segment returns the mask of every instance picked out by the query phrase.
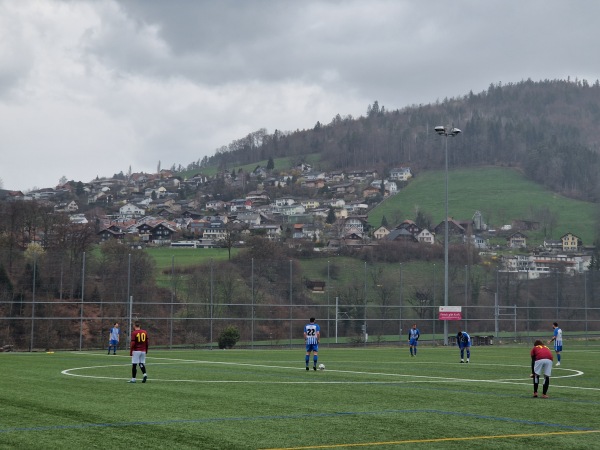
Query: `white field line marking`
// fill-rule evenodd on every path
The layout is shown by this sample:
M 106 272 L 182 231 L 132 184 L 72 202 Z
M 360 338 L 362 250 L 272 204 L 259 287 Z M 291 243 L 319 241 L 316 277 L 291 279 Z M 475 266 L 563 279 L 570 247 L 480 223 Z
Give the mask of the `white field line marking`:
M 522 379 L 493 379 L 487 380 L 429 376 L 397 374 L 393 373 L 335 370 L 328 369 L 327 372 L 362 375 L 382 376 L 396 378 L 410 378 L 410 380 L 378 381 L 295 381 L 235 380 L 190 380 L 152 379 L 152 381 L 173 382 L 210 383 L 255 384 L 357 384 L 424 383 L 477 382 L 523 385 L 530 385 L 532 381 L 519 381 Z M 283 366 L 215 361 L 179 359 L 175 358 L 153 357 L 152 359 L 170 361 L 168 362 L 156 362 L 151 365 L 192 364 L 207 364 L 239 366 L 291 370 L 305 370 L 304 368 Z M 120 378 L 70 373 L 73 371 L 111 367 L 121 367 L 125 365 L 100 365 L 65 369 L 61 373 L 65 375 L 88 378 L 126 380 L 130 378 Z M 556 370 L 569 371 L 574 373 L 568 375 L 551 377 L 553 379 L 574 377 L 584 375 L 584 372 L 572 369 L 562 368 L 552 368 Z M 565 386 L 553 384 L 552 387 L 582 390 L 600 391 L 600 388 Z M 488 366 L 509 366 L 502 364 L 480 364 Z M 516 365 L 510 365 L 510 367 L 527 367 Z

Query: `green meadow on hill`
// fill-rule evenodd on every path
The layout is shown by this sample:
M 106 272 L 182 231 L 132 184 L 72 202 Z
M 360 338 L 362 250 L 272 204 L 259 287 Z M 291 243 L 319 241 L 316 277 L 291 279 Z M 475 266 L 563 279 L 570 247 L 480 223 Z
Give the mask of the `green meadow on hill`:
M 569 232 L 581 238 L 584 245 L 591 245 L 596 237 L 595 233 L 598 216 L 598 205 L 588 202 L 571 199 L 554 193 L 527 179 L 516 169 L 493 167 L 449 170 L 448 194 L 449 216 L 457 220 L 471 219 L 476 211 L 482 212 L 485 223 L 496 229 L 515 220 L 527 220 L 540 222 L 540 229 L 525 232 L 529 239 L 536 244 L 542 244 L 544 237 L 544 226 L 549 238 L 556 239 Z M 418 174 L 396 195 L 390 197 L 369 213 L 369 223 L 375 227 L 380 226 L 383 215 L 391 226 L 407 219 L 413 220 L 419 210 L 431 216 L 433 227 L 443 220 L 445 209 L 445 171 L 429 171 Z M 548 220 L 548 211 L 555 220 Z

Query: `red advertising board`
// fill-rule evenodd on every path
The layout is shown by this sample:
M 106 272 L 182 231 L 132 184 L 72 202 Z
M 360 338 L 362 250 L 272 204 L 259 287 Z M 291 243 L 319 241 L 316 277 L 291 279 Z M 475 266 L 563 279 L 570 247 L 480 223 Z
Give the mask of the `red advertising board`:
M 444 320 L 453 321 L 462 320 L 462 312 L 460 306 L 439 306 L 439 320 Z
M 439 320 L 446 320 L 450 321 L 455 320 L 462 320 L 462 313 L 460 312 L 439 312 Z

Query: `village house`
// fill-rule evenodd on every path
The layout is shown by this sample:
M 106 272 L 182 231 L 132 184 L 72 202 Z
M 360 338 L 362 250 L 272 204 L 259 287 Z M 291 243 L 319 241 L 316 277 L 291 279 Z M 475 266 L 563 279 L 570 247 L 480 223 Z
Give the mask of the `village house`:
M 194 219 L 189 221 L 186 225 L 186 229 L 188 233 L 193 235 L 195 237 L 202 237 L 204 233 L 205 228 L 207 227 L 210 222 L 204 219 Z
M 209 224 L 204 228 L 203 237 L 204 240 L 210 240 L 213 244 L 217 244 L 220 241 L 226 239 L 228 232 L 223 221 L 215 219 L 216 220 L 211 220 Z
M 225 210 L 226 206 L 225 202 L 221 200 L 210 200 L 206 202 L 206 209 L 209 210 L 216 211 L 220 211 Z
M 329 174 L 329 179 L 333 182 L 337 182 L 335 183 L 341 182 L 345 179 L 345 175 L 343 171 L 339 170 L 335 170 L 337 171 L 331 171 Z
M 250 210 L 252 207 L 252 201 L 245 198 L 243 199 L 235 199 L 230 202 L 229 203 L 229 210 L 233 213 L 235 213 L 239 211 Z
M 392 180 L 401 181 L 405 182 L 409 180 L 408 179 L 412 177 L 411 169 L 407 167 L 401 167 L 399 168 L 395 168 L 390 170 L 390 173 L 389 178 Z
M 293 205 L 297 201 L 292 197 L 281 197 L 275 199 L 272 204 L 277 207 Z
M 156 223 L 152 222 L 146 222 L 137 226 L 138 233 L 143 242 L 151 242 L 158 245 L 162 245 L 170 243 L 173 236 L 176 232 L 175 228 L 170 225 L 166 222 L 160 222 Z
M 258 225 L 261 223 L 261 219 L 260 214 L 259 214 L 255 212 L 251 212 L 245 211 L 247 212 L 239 212 L 236 216 L 236 220 L 241 223 L 244 223 L 250 225 Z
M 563 244 L 561 240 L 552 239 L 548 238 L 549 239 L 544 239 L 543 243 L 543 247 L 548 251 L 560 251 L 562 250 L 562 246 Z
M 413 221 L 408 219 L 406 220 L 405 220 L 396 227 L 396 229 L 402 229 L 406 230 L 411 234 L 416 237 L 421 232 L 421 228 Z
M 400 228 L 402 229 L 397 229 L 391 230 L 389 234 L 384 238 L 388 241 L 407 242 L 417 242 L 416 236 L 406 229 Z
M 314 209 L 319 207 L 320 205 L 319 201 L 310 199 L 312 200 L 302 200 L 301 199 L 300 204 L 306 208 L 304 209 Z
M 262 190 L 260 191 L 255 191 L 249 192 L 246 196 L 246 200 L 250 201 L 252 206 L 269 204 L 270 200 L 269 196 L 266 191 Z
M 348 210 L 344 207 L 345 208 L 338 208 L 334 209 L 334 213 L 336 217 L 336 220 L 342 219 L 342 220 L 347 218 L 350 215 Z
M 84 214 L 71 214 L 70 216 L 69 214 L 69 219 L 72 224 L 79 224 L 83 225 L 88 223 L 88 219 L 86 218 Z
M 259 224 L 250 226 L 250 231 L 255 234 L 262 233 L 266 233 L 266 237 L 271 240 L 276 240 L 280 238 L 282 233 L 282 226 L 279 224 Z
M 452 240 L 452 238 L 458 236 L 462 236 L 466 234 L 466 230 L 456 221 L 452 219 L 448 219 L 448 230 L 449 240 Z M 442 236 L 442 240 L 445 235 L 445 221 L 441 221 L 434 229 L 434 233 L 438 236 Z
M 344 208 L 346 204 L 345 200 L 341 198 L 337 198 L 321 202 L 323 206 L 328 207 L 333 207 L 334 209 L 339 208 Z
M 273 208 L 273 212 L 275 212 L 285 216 L 303 215 L 306 211 L 306 208 L 300 204 L 294 204 Z
M 590 255 L 571 255 L 551 253 L 543 253 L 539 254 L 531 254 L 507 255 L 502 257 L 503 272 L 515 273 L 519 279 L 526 280 L 530 280 L 547 277 L 561 273 L 569 275 L 581 274 L 589 269 Z
M 355 192 L 356 188 L 354 184 L 355 183 L 349 182 L 347 183 L 343 183 L 331 186 L 330 189 L 333 192 L 341 195 L 346 194 L 351 194 Z
M 435 242 L 435 235 L 428 230 L 427 229 L 423 229 L 416 235 L 418 242 L 428 244 L 434 244 Z
M 20 191 L 8 190 L 0 189 L 0 201 L 11 201 L 22 200 L 25 198 L 24 194 Z
M 60 203 L 54 206 L 55 213 L 56 212 L 66 212 L 71 213 L 76 212 L 79 208 L 76 202 L 74 200 L 68 203 Z
M 582 242 L 580 238 L 570 233 L 568 233 L 560 237 L 560 240 L 562 244 L 562 250 L 567 252 L 568 251 L 576 251 L 582 246 Z
M 380 189 L 375 187 L 370 186 L 363 189 L 362 194 L 363 198 L 366 199 L 373 197 L 375 197 L 380 194 Z
M 509 248 L 522 248 L 526 247 L 527 243 L 527 237 L 522 233 L 520 232 L 516 232 L 512 234 L 507 238 L 507 244 Z
M 140 218 L 144 216 L 146 212 L 145 210 L 131 203 L 128 203 L 119 208 L 119 218 L 124 220 L 131 219 Z
M 384 180 L 378 179 L 380 180 L 373 180 L 370 184 L 371 187 L 376 188 L 380 190 L 382 182 L 384 186 L 385 195 L 393 195 L 397 193 L 398 189 L 397 185 L 394 181 Z
M 126 234 L 122 229 L 114 225 L 109 227 L 102 230 L 97 233 L 99 238 L 101 242 L 104 242 L 111 239 L 123 240 Z
M 326 183 L 325 179 L 319 178 L 320 179 L 308 180 L 303 180 L 301 184 L 302 184 L 303 187 L 313 189 L 319 189 L 323 188 L 326 184 Z
M 317 293 L 321 293 L 325 292 L 326 285 L 326 281 L 316 280 L 308 280 L 308 278 L 305 282 L 305 286 L 310 290 L 313 292 Z
M 326 176 L 326 172 L 320 172 L 313 171 L 306 173 L 301 177 L 306 181 L 312 181 L 320 179 L 325 180 Z
M 292 239 L 308 239 L 318 241 L 321 234 L 321 230 L 317 228 L 314 224 L 294 224 L 292 234 Z
M 463 239 L 471 245 L 476 248 L 481 250 L 489 248 L 486 240 L 482 237 L 478 235 L 472 234 L 474 235 L 464 236 L 463 235 Z
M 369 229 L 369 225 L 367 221 L 365 216 L 349 216 L 344 220 L 343 227 L 343 235 L 354 233 L 360 234 L 360 238 L 362 239 L 362 234 L 366 233 Z
M 380 226 L 380 227 L 376 229 L 373 233 L 373 237 L 377 240 L 379 240 L 385 238 L 390 232 L 390 230 L 384 226 Z

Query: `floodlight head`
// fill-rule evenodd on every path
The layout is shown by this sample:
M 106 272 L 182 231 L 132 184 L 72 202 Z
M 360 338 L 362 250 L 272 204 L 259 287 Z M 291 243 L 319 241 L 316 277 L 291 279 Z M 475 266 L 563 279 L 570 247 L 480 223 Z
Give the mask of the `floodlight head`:
M 440 135 L 444 135 L 446 134 L 445 127 L 443 126 L 436 126 L 434 129 L 436 133 Z
M 451 129 L 449 133 L 451 136 L 455 136 L 462 132 L 461 131 L 461 130 L 455 127 Z

